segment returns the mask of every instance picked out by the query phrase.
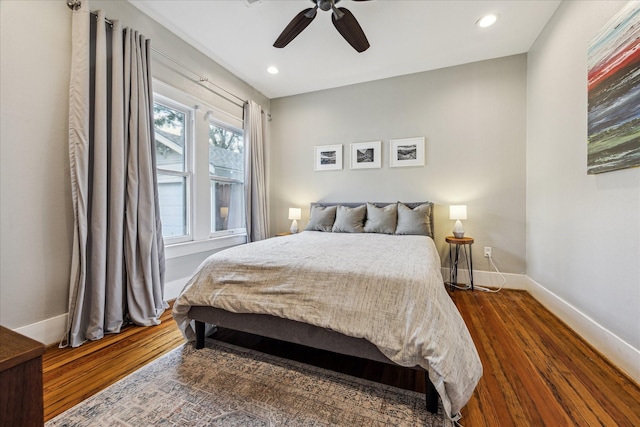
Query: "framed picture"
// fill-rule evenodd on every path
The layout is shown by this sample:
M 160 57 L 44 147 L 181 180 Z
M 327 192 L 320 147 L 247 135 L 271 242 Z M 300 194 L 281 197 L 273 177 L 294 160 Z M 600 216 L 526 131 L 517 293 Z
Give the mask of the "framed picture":
M 360 169 L 381 168 L 381 141 L 374 141 L 372 142 L 354 143 L 350 145 L 351 149 L 351 169 Z
M 425 161 L 425 156 L 424 149 L 425 141 L 424 137 L 390 140 L 390 157 L 389 166 L 392 167 L 419 166 L 423 166 Z
M 341 170 L 343 162 L 342 157 L 342 144 L 319 146 L 314 147 L 315 153 L 315 171 L 336 170 Z

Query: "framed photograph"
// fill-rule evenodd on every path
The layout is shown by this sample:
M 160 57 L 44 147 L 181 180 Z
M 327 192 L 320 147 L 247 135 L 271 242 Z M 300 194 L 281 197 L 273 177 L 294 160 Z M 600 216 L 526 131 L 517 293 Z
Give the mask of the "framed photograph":
M 415 137 L 417 138 L 398 139 L 390 140 L 390 157 L 389 166 L 392 167 L 420 166 L 424 166 L 425 158 L 425 154 L 424 149 L 425 141 L 424 137 Z
M 360 169 L 381 168 L 381 141 L 354 143 L 350 145 L 351 149 L 351 169 Z
M 315 171 L 337 170 L 341 170 L 343 165 L 342 154 L 342 144 L 319 146 L 314 147 L 315 153 Z

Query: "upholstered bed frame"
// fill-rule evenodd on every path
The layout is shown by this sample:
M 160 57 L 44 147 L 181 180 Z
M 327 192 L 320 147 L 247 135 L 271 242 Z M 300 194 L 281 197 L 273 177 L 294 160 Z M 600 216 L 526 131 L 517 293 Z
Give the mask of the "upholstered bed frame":
M 364 339 L 351 337 L 331 330 L 307 324 L 278 317 L 260 314 L 239 314 L 216 308 L 203 306 L 192 306 L 187 316 L 195 321 L 196 337 L 196 349 L 204 348 L 206 323 L 238 331 L 275 339 L 342 354 L 385 363 L 393 365 L 397 365 L 381 353 L 377 347 Z M 427 373 L 423 368 L 416 366 L 408 369 L 424 371 L 426 389 L 425 393 L 428 412 L 437 413 L 438 405 L 438 394 Z M 310 206 L 328 206 L 341 205 L 351 207 L 359 206 L 365 203 L 314 203 Z M 430 217 L 431 236 L 433 236 L 433 209 L 432 207 Z M 412 208 L 423 203 L 405 203 L 408 207 Z M 380 208 L 390 203 L 374 203 Z

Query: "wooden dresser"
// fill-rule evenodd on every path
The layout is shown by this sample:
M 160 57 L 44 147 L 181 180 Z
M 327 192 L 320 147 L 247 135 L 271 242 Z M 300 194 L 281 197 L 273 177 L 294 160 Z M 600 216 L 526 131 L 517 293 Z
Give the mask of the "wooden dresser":
M 37 426 L 42 427 L 44 423 L 43 400 L 43 387 L 42 356 L 45 350 L 45 346 L 38 342 L 4 327 L 0 326 L 0 427 L 11 426 Z

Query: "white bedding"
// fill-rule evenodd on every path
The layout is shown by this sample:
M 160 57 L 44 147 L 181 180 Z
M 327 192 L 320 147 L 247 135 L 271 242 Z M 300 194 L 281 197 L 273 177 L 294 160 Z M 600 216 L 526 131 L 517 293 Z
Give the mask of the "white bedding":
M 327 233 L 306 231 L 298 234 L 269 239 L 228 249 L 211 256 L 200 266 L 174 303 L 173 316 L 187 338 L 192 340 L 193 334 L 187 314 L 191 306 L 210 306 L 236 313 L 251 313 L 268 314 L 327 328 L 353 337 L 364 338 L 378 347 L 382 353 L 397 364 L 410 367 L 419 365 L 426 369 L 442 400 L 447 414 L 456 420 L 459 411 L 468 401 L 482 374 L 482 367 L 477 352 L 461 316 L 445 290 L 440 270 L 440 261 L 433 239 L 425 236 L 400 236 L 364 233 Z

